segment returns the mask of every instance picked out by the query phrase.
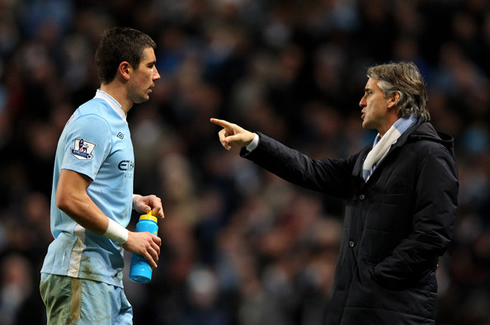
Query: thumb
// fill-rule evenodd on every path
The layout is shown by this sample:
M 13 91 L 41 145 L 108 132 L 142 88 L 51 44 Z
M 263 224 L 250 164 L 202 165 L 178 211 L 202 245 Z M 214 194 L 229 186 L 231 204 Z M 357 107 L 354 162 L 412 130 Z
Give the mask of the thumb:
M 139 207 L 141 211 L 142 212 L 147 213 L 151 211 L 152 210 L 151 207 L 144 202 L 141 202 L 139 206 Z
M 227 142 L 228 144 L 234 142 L 240 141 L 240 136 L 238 135 L 232 135 L 225 137 L 226 144 Z

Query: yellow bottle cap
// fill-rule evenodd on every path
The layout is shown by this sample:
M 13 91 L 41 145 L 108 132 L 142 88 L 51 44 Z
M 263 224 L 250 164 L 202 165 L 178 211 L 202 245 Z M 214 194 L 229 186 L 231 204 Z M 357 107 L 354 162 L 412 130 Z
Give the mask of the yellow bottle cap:
M 151 220 L 155 222 L 158 222 L 158 220 L 154 215 L 153 217 L 152 212 L 151 209 L 148 213 L 140 216 L 139 220 Z

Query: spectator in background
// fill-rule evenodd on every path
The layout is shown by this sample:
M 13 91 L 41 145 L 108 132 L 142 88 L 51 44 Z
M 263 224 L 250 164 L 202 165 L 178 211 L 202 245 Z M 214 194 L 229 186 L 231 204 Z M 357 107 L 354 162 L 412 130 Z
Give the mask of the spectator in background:
M 241 147 L 241 155 L 282 178 L 303 187 L 347 200 L 343 234 L 326 324 L 435 324 L 437 293 L 436 271 L 439 257 L 443 255 L 451 241 L 457 206 L 458 180 L 452 137 L 437 132 L 430 123 L 425 83 L 414 63 L 400 62 L 374 66 L 367 70 L 368 80 L 360 103 L 363 128 L 378 130 L 373 146 L 369 144 L 357 154 L 341 159 L 329 159 L 314 160 L 260 133 L 253 133 L 227 121 L 215 119 L 210 120 L 223 128 L 219 133 L 220 142 L 228 150 L 234 145 Z
M 30 276 L 31 266 L 26 258 L 18 254 L 11 254 L 4 259 L 1 266 L 2 266 L 3 273 L 0 280 L 2 284 L 2 289 L 0 292 L 0 323 L 4 325 L 11 325 L 15 323 L 21 312 L 23 303 L 27 300 L 33 288 L 32 281 Z
M 154 50 L 157 44 L 147 35 L 131 28 L 112 28 L 104 34 L 95 56 L 101 84 L 94 98 L 78 108 L 67 122 L 59 141 L 56 155 L 51 204 L 51 230 L 55 240 L 50 244 L 41 272 L 40 292 L 47 309 L 48 324 L 76 323 L 91 324 L 132 324 L 132 308 L 123 291 L 122 271 L 124 266 L 123 249 L 144 256 L 153 267 L 157 267 L 161 242 L 159 237 L 147 232 L 130 232 L 125 227 L 129 224 L 133 207 L 139 213 L 151 211 L 159 218 L 163 218 L 161 199 L 154 195 L 145 196 L 133 195 L 134 152 L 129 129 L 126 119 L 127 114 L 133 105 L 148 101 L 154 82 L 161 77 L 157 70 Z

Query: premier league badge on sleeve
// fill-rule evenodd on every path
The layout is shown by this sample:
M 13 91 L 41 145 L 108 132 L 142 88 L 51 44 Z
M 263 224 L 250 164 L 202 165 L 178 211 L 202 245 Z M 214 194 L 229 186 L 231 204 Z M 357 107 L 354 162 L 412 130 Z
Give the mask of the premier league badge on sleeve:
M 80 160 L 91 160 L 93 157 L 92 152 L 95 148 L 96 144 L 88 142 L 83 139 L 75 139 L 75 141 L 74 148 L 70 148 L 71 150 L 71 154 L 76 158 Z

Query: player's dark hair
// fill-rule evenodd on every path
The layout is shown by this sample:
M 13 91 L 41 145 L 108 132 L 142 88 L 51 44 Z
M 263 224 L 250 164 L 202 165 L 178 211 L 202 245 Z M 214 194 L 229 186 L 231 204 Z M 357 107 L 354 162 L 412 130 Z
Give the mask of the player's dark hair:
M 95 58 L 99 79 L 101 83 L 106 84 L 112 82 L 116 75 L 117 70 L 120 64 L 125 61 L 129 63 L 136 70 L 143 58 L 143 54 L 145 49 L 150 47 L 156 50 L 156 43 L 146 34 L 132 28 L 120 27 L 116 27 L 105 31 L 96 51 Z

